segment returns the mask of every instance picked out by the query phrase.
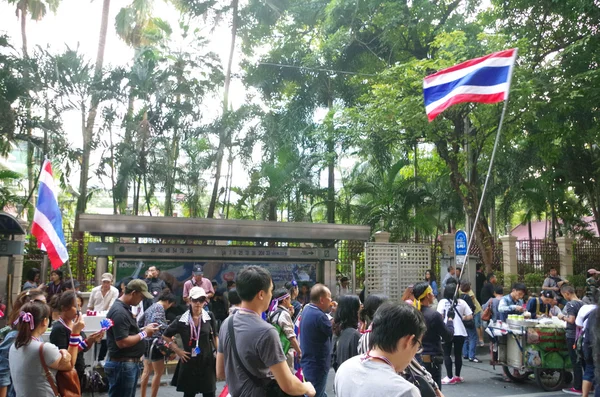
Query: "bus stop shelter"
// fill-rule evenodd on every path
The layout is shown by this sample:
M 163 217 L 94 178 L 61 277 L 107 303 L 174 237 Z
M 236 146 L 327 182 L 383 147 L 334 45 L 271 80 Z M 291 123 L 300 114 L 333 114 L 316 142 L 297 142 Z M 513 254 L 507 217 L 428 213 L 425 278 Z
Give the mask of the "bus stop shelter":
M 80 230 L 100 237 L 101 242 L 91 242 L 88 246 L 88 254 L 96 257 L 96 279 L 99 284 L 100 275 L 108 270 L 109 259 L 112 260 L 114 277 L 118 280 L 128 277 L 142 277 L 149 266 L 157 266 L 161 271 L 161 277 L 171 285 L 176 294 L 180 293 L 184 282 L 190 278 L 193 265 L 198 264 L 204 265 L 204 277 L 216 281 L 219 287 L 224 287 L 228 281 L 234 280 L 237 272 L 247 265 L 260 265 L 270 270 L 276 286 L 282 286 L 285 282 L 293 280 L 310 284 L 320 282 L 329 286 L 333 293 L 336 283 L 336 265 L 338 258 L 337 242 L 344 240 L 367 242 L 371 237 L 371 229 L 367 226 L 315 223 L 283 222 L 142 216 L 81 214 L 79 218 Z
M 0 279 L 5 281 L 0 283 L 0 295 L 8 307 L 12 307 L 12 302 L 15 296 L 19 293 L 22 282 L 24 243 L 26 224 L 8 213 L 0 211 Z

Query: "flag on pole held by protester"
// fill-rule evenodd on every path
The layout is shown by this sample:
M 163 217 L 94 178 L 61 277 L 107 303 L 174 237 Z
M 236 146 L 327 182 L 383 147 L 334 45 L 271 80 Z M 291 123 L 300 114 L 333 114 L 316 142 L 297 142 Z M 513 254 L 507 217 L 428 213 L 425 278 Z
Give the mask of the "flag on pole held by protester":
M 32 228 L 32 235 L 36 237 L 38 246 L 42 250 L 47 252 L 52 268 L 57 269 L 65 263 L 69 258 L 64 236 L 62 224 L 62 215 L 59 208 L 57 199 L 58 195 L 53 177 L 51 164 L 49 160 L 45 160 L 40 173 L 39 183 L 38 200 L 35 210 Z
M 508 98 L 512 73 L 518 49 L 509 49 L 464 62 L 425 77 L 423 84 L 426 113 L 430 122 L 441 113 L 452 105 L 466 102 L 495 103 L 503 101 Z

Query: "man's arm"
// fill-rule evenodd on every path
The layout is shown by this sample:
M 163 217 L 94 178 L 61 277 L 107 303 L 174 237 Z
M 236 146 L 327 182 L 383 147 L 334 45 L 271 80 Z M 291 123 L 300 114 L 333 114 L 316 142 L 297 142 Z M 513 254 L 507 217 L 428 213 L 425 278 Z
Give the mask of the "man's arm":
M 219 352 L 218 354 L 217 352 L 216 363 L 216 376 L 218 381 L 226 380 L 225 377 L 225 369 L 224 358 L 224 354 Z
M 307 395 L 311 397 L 315 396 L 316 392 L 313 386 L 310 382 L 302 383 L 297 377 L 293 375 L 288 366 L 286 360 L 270 367 L 269 368 L 283 392 L 289 395 L 297 396 L 300 395 Z M 218 370 L 218 363 L 217 365 L 217 372 Z M 217 355 L 217 361 L 219 356 Z
M 111 299 L 107 308 L 104 309 L 106 310 L 110 309 L 115 302 L 118 297 L 118 291 L 115 287 L 111 286 L 110 293 L 112 294 Z

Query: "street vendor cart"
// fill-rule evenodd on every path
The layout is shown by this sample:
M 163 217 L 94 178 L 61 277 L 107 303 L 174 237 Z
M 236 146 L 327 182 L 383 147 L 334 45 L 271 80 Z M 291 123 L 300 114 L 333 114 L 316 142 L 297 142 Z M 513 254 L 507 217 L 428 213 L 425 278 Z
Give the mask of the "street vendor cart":
M 492 365 L 501 365 L 506 376 L 514 382 L 524 382 L 533 375 L 538 385 L 545 391 L 556 391 L 561 389 L 565 383 L 569 383 L 572 378 L 570 370 L 571 365 L 566 344 L 565 325 L 563 321 L 555 319 L 529 320 L 509 320 L 505 322 L 498 321 L 489 325 L 486 331 L 492 338 Z

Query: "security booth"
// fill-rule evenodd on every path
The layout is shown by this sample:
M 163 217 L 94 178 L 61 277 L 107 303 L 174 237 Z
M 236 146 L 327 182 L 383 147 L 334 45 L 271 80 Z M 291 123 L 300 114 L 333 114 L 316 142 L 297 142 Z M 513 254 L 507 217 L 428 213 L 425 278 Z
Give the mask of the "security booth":
M 161 271 L 161 276 L 176 295 L 182 296 L 184 282 L 191 278 L 193 265 L 200 264 L 204 267 L 204 277 L 217 282 L 219 288 L 226 288 L 227 281 L 235 280 L 236 274 L 244 267 L 250 265 L 263 266 L 271 272 L 275 286 L 279 287 L 291 280 L 310 285 L 319 282 L 329 286 L 334 292 L 336 284 L 336 262 L 338 258 L 337 242 L 343 240 L 357 240 L 365 242 L 370 238 L 370 226 L 261 221 L 140 216 L 81 214 L 79 218 L 80 230 L 100 237 L 101 241 L 88 243 L 88 255 L 97 256 L 96 280 L 99 285 L 101 274 L 108 270 L 108 259 L 112 258 L 114 280 L 121 280 L 127 277 L 143 277 L 148 267 L 155 266 Z
M 22 282 L 23 258 L 26 230 L 25 232 L 26 224 L 9 214 L 5 212 L 0 211 L 0 279 L 5 281 L 0 283 L 0 296 L 8 308 L 12 306 L 12 302 L 15 296 L 19 293 Z

